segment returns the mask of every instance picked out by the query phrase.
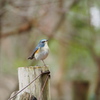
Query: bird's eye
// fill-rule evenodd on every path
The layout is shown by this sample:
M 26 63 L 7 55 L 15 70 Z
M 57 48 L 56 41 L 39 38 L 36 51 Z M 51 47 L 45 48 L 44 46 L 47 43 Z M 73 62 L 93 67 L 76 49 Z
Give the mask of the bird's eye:
M 42 41 L 43 44 L 45 41 Z

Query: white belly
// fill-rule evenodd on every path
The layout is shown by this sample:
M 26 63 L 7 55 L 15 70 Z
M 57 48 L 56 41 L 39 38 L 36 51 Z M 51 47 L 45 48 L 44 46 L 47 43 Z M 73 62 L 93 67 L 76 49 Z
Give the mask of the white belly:
M 39 52 L 34 55 L 36 60 L 43 60 L 47 57 L 49 52 L 49 48 L 48 47 L 44 47 L 40 49 L 40 52 Z

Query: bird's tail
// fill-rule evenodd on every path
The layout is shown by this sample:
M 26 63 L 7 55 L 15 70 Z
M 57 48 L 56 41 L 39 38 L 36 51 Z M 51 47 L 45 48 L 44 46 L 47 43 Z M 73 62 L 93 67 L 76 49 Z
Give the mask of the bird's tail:
M 31 60 L 35 57 L 31 56 L 29 57 L 27 58 Z

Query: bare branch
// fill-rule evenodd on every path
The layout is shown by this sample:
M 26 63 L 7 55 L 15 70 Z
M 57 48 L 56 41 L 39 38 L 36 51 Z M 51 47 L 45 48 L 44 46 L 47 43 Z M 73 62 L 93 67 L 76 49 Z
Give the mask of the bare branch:
M 22 32 L 29 30 L 31 27 L 31 23 L 29 22 L 26 23 L 22 24 L 19 28 L 13 31 L 6 33 L 2 33 L 2 36 L 1 34 L 0 38 L 6 38 L 6 37 L 18 34 L 26 34 Z

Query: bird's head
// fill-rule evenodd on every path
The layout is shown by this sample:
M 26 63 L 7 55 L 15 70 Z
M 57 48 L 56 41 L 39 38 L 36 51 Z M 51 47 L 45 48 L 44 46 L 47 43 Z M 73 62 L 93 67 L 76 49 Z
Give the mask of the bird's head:
M 42 39 L 41 41 L 40 39 L 39 45 L 42 47 L 46 46 L 44 45 L 47 44 L 48 40 L 46 39 Z

